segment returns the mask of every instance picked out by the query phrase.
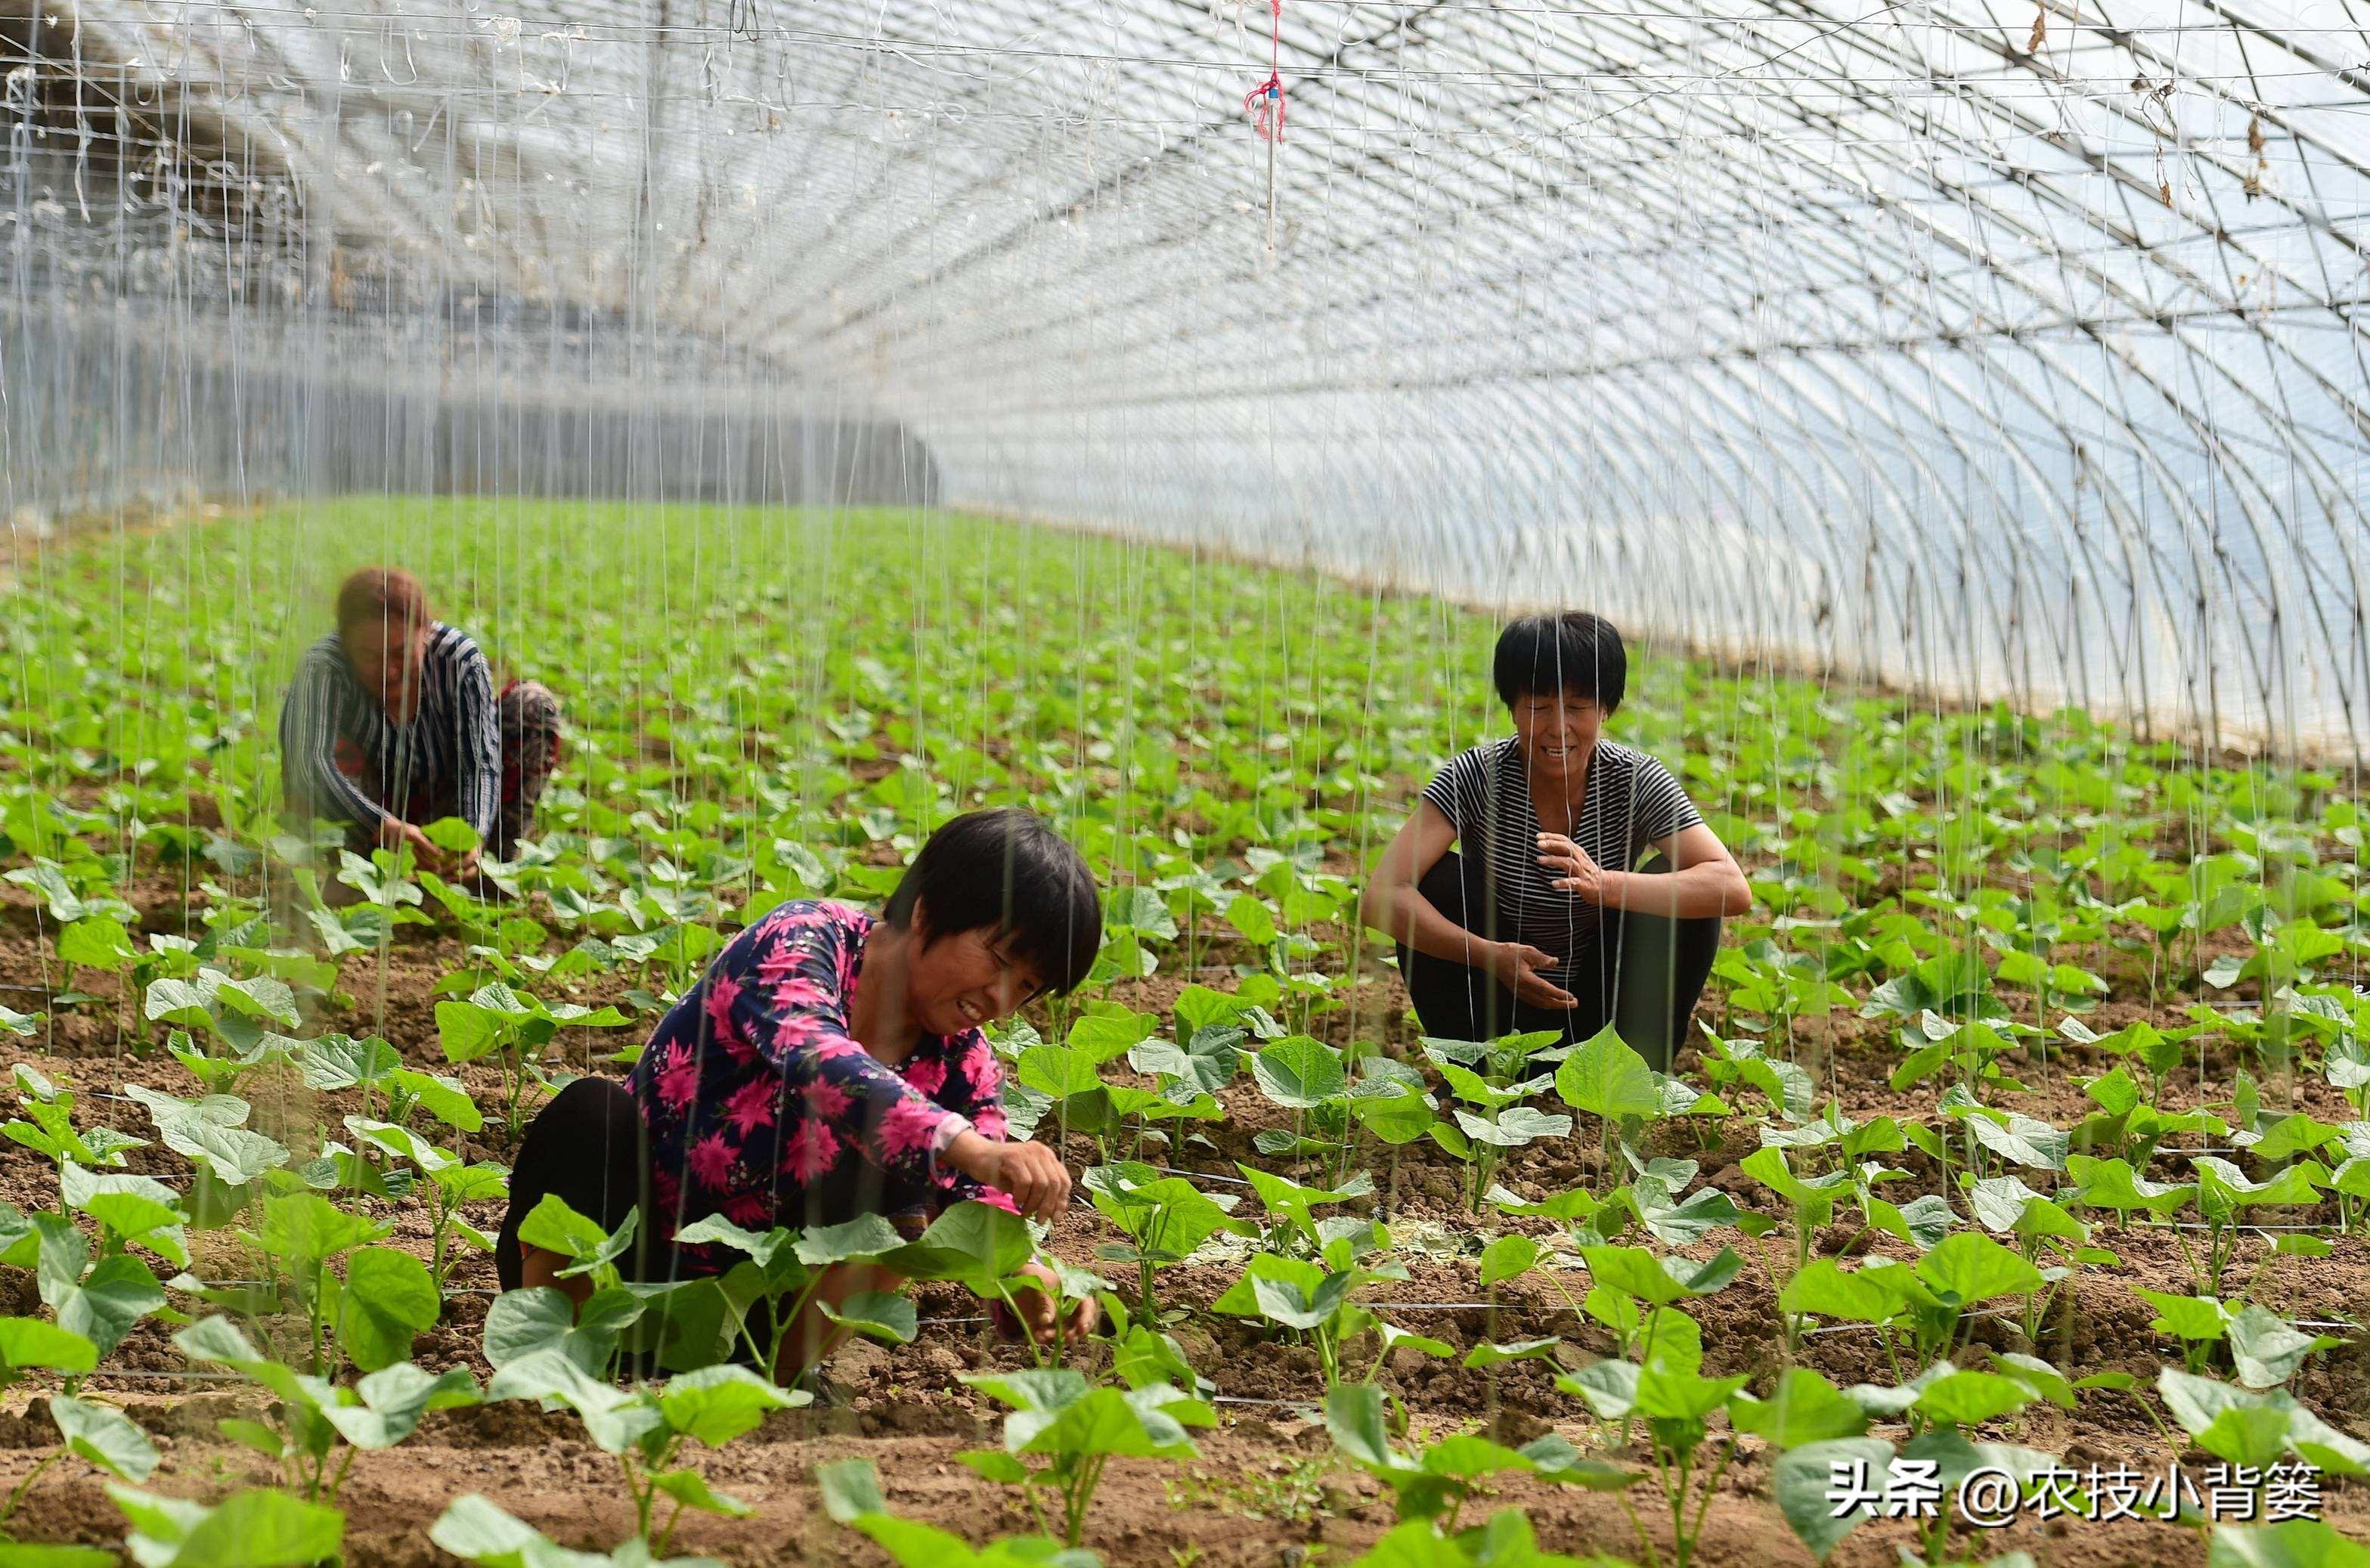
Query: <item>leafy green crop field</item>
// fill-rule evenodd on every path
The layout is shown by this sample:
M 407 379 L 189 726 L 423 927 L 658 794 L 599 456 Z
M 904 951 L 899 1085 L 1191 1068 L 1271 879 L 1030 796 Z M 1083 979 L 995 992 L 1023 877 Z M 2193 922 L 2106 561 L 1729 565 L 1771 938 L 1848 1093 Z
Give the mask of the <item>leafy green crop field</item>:
M 785 1562 L 1491 1564 L 1549 1562 L 2362 1562 L 2370 1184 L 2369 903 L 2361 803 L 2343 777 L 2201 756 L 2065 714 L 2042 720 L 1648 656 L 1608 733 L 1669 761 L 1750 874 L 1756 908 L 1730 926 L 1694 1044 L 1663 1077 L 1610 1034 L 1563 1052 L 1419 1037 L 1386 944 L 1356 924 L 1358 881 L 1433 768 L 1504 727 L 1486 677 L 1492 618 L 1453 606 L 1083 536 L 961 518 L 357 497 L 51 547 L 0 591 L 0 1033 L 15 1049 L 0 1169 L 0 1568 L 267 1568 L 297 1563 Z M 1107 885 L 1108 939 L 1093 981 L 1002 1038 L 1015 1124 L 1061 1148 L 1082 1184 L 1050 1231 L 965 1205 L 914 1248 L 860 1227 L 735 1239 L 748 1259 L 722 1286 L 630 1286 L 596 1226 L 560 1239 L 600 1288 L 580 1319 L 552 1292 L 496 1293 L 487 1249 L 521 1125 L 558 1082 L 620 1066 L 730 933 L 785 897 L 881 898 L 928 829 L 961 809 L 1012 801 L 1056 817 Z M 479 897 L 408 865 L 305 842 L 278 820 L 278 695 L 348 568 L 407 564 L 506 673 L 542 679 L 567 705 L 569 744 L 534 839 Z M 876 1301 L 814 1400 L 731 1362 L 751 1301 L 794 1302 L 825 1262 L 879 1255 L 918 1281 L 904 1302 Z M 995 1339 L 983 1314 L 1033 1253 L 1108 1309 L 1101 1335 L 1041 1352 Z

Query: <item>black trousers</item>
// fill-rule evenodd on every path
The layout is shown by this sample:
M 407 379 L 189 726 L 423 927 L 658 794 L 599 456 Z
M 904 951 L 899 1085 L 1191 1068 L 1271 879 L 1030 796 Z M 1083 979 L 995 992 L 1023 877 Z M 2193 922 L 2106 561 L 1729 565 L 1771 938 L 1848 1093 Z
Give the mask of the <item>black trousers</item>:
M 535 1115 L 523 1136 L 510 1182 L 509 1207 L 497 1238 L 494 1259 L 502 1290 L 520 1288 L 523 1264 L 518 1228 L 546 1193 L 557 1194 L 573 1209 L 612 1232 L 639 1208 L 644 1211 L 634 1248 L 617 1262 L 627 1280 L 653 1278 L 644 1264 L 650 1252 L 648 1138 L 640 1110 L 629 1088 L 613 1079 L 585 1076 L 568 1084 Z
M 523 1284 L 520 1227 L 546 1193 L 557 1194 L 573 1209 L 613 1232 L 639 1209 L 642 1216 L 632 1247 L 616 1262 L 627 1282 L 662 1283 L 684 1277 L 674 1249 L 652 1240 L 648 1139 L 640 1110 L 630 1090 L 614 1079 L 588 1077 L 569 1083 L 536 1116 L 523 1136 L 512 1177 L 510 1204 L 494 1249 L 498 1280 L 503 1291 L 517 1289 Z M 678 1343 L 664 1320 L 672 1309 L 662 1305 L 639 1325 L 640 1347 L 627 1351 L 621 1365 L 633 1375 L 648 1375 L 659 1369 L 687 1370 L 706 1364 L 713 1355 L 714 1321 L 687 1318 L 697 1328 Z M 771 1303 L 760 1300 L 748 1306 L 749 1334 L 760 1345 L 770 1343 L 775 1332 Z M 735 1336 L 726 1353 L 734 1362 L 757 1366 L 746 1343 Z
M 1577 999 L 1569 1011 L 1524 1004 L 1488 972 L 1398 946 L 1398 954 L 1412 1005 L 1426 1033 L 1438 1038 L 1487 1041 L 1510 1033 L 1553 1030 L 1569 1042 L 1585 1042 L 1612 1022 L 1624 1041 L 1660 1071 L 1669 1071 L 1674 1054 L 1685 1040 L 1720 944 L 1719 917 L 1680 919 L 1603 907 L 1596 938 L 1544 976 Z M 1419 882 L 1419 892 L 1441 913 L 1485 940 L 1515 940 L 1514 932 L 1496 930 L 1497 901 L 1482 861 L 1446 852 Z M 1658 854 L 1639 870 L 1648 873 L 1667 872 L 1668 861 Z
M 655 1245 L 650 1205 L 650 1153 L 640 1108 L 630 1088 L 614 1079 L 587 1076 L 570 1082 L 536 1114 L 523 1136 L 510 1182 L 509 1206 L 496 1241 L 495 1261 L 501 1289 L 519 1288 L 523 1265 L 518 1229 L 546 1193 L 557 1194 L 572 1208 L 613 1232 L 639 1206 L 642 1216 L 634 1248 L 617 1261 L 626 1279 L 654 1283 L 682 1276 L 673 1248 Z M 773 1216 L 764 1222 L 806 1228 L 843 1223 L 865 1214 L 883 1214 L 907 1236 L 918 1235 L 930 1219 L 931 1193 L 918 1182 L 884 1180 L 869 1165 L 862 1179 L 842 1190 L 810 1189 L 806 1203 L 792 1213 Z

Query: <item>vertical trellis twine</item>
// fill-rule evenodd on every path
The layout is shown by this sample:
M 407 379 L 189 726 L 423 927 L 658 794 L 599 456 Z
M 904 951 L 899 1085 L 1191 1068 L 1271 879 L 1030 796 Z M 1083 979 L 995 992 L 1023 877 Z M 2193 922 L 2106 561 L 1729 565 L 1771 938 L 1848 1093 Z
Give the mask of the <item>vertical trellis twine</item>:
M 1245 110 L 1267 149 L 1267 249 L 1272 254 L 1276 245 L 1278 174 L 1277 150 L 1283 137 L 1288 107 L 1280 75 L 1280 25 L 1282 0 L 1271 0 L 1271 75 L 1245 96 Z

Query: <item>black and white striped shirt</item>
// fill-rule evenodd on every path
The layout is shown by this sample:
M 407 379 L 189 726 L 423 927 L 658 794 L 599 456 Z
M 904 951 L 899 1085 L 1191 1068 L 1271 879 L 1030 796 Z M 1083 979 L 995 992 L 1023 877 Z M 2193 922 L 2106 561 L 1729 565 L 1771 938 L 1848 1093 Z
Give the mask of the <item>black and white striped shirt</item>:
M 1536 836 L 1543 830 L 1531 798 L 1521 744 L 1512 737 L 1463 752 L 1440 770 L 1421 794 L 1454 823 L 1463 856 L 1485 860 L 1494 895 L 1496 939 L 1518 940 L 1567 958 L 1594 941 L 1600 916 L 1596 905 L 1551 886 L 1549 873 L 1537 864 Z M 1635 868 L 1649 847 L 1704 820 L 1683 786 L 1662 763 L 1631 747 L 1600 739 L 1592 754 L 1580 813 L 1570 837 L 1600 866 L 1612 871 Z M 1443 910 L 1454 920 L 1460 912 Z
M 415 801 L 441 804 L 489 837 L 495 826 L 501 790 L 500 733 L 490 667 L 475 640 L 455 628 L 431 621 L 425 651 L 418 710 L 408 723 L 397 725 L 362 687 L 336 634 L 325 637 L 306 650 L 279 719 L 285 790 L 292 803 L 319 817 L 374 825 Z M 339 742 L 346 743 L 345 762 L 358 770 L 352 776 L 339 765 Z

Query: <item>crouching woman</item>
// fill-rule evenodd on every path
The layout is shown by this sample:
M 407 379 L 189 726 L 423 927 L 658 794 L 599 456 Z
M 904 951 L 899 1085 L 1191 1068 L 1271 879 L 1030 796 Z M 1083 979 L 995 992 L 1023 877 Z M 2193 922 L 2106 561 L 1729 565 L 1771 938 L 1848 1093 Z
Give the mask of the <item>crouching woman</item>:
M 1080 855 L 1032 813 L 1001 808 L 951 819 L 928 838 L 879 917 L 834 900 L 786 902 L 736 936 L 661 1022 L 626 1083 L 591 1077 L 568 1084 L 526 1130 L 495 1256 L 501 1287 L 555 1286 L 583 1299 L 585 1280 L 558 1278 L 568 1258 L 519 1241 L 519 1226 L 546 1193 L 613 1230 L 639 1205 L 644 1221 L 633 1276 L 656 1281 L 722 1272 L 733 1255 L 672 1240 L 680 1229 L 714 1214 L 749 1229 L 808 1228 L 880 1213 L 911 1235 L 953 1203 L 974 1198 L 1051 1221 L 1067 1205 L 1072 1179 L 1052 1147 L 1006 1139 L 999 1064 L 982 1030 L 1041 995 L 1071 988 L 1087 976 L 1099 947 L 1101 918 L 1095 883 Z M 895 1290 L 903 1282 L 875 1265 L 834 1265 L 785 1334 L 774 1378 L 785 1383 L 828 1355 L 845 1333 L 822 1312 L 859 1292 Z M 1057 1331 L 1053 1274 L 1030 1263 L 1041 1288 L 1017 1292 L 1026 1331 L 1041 1340 Z M 1076 1316 L 1063 1330 L 1087 1332 L 1092 1320 Z

